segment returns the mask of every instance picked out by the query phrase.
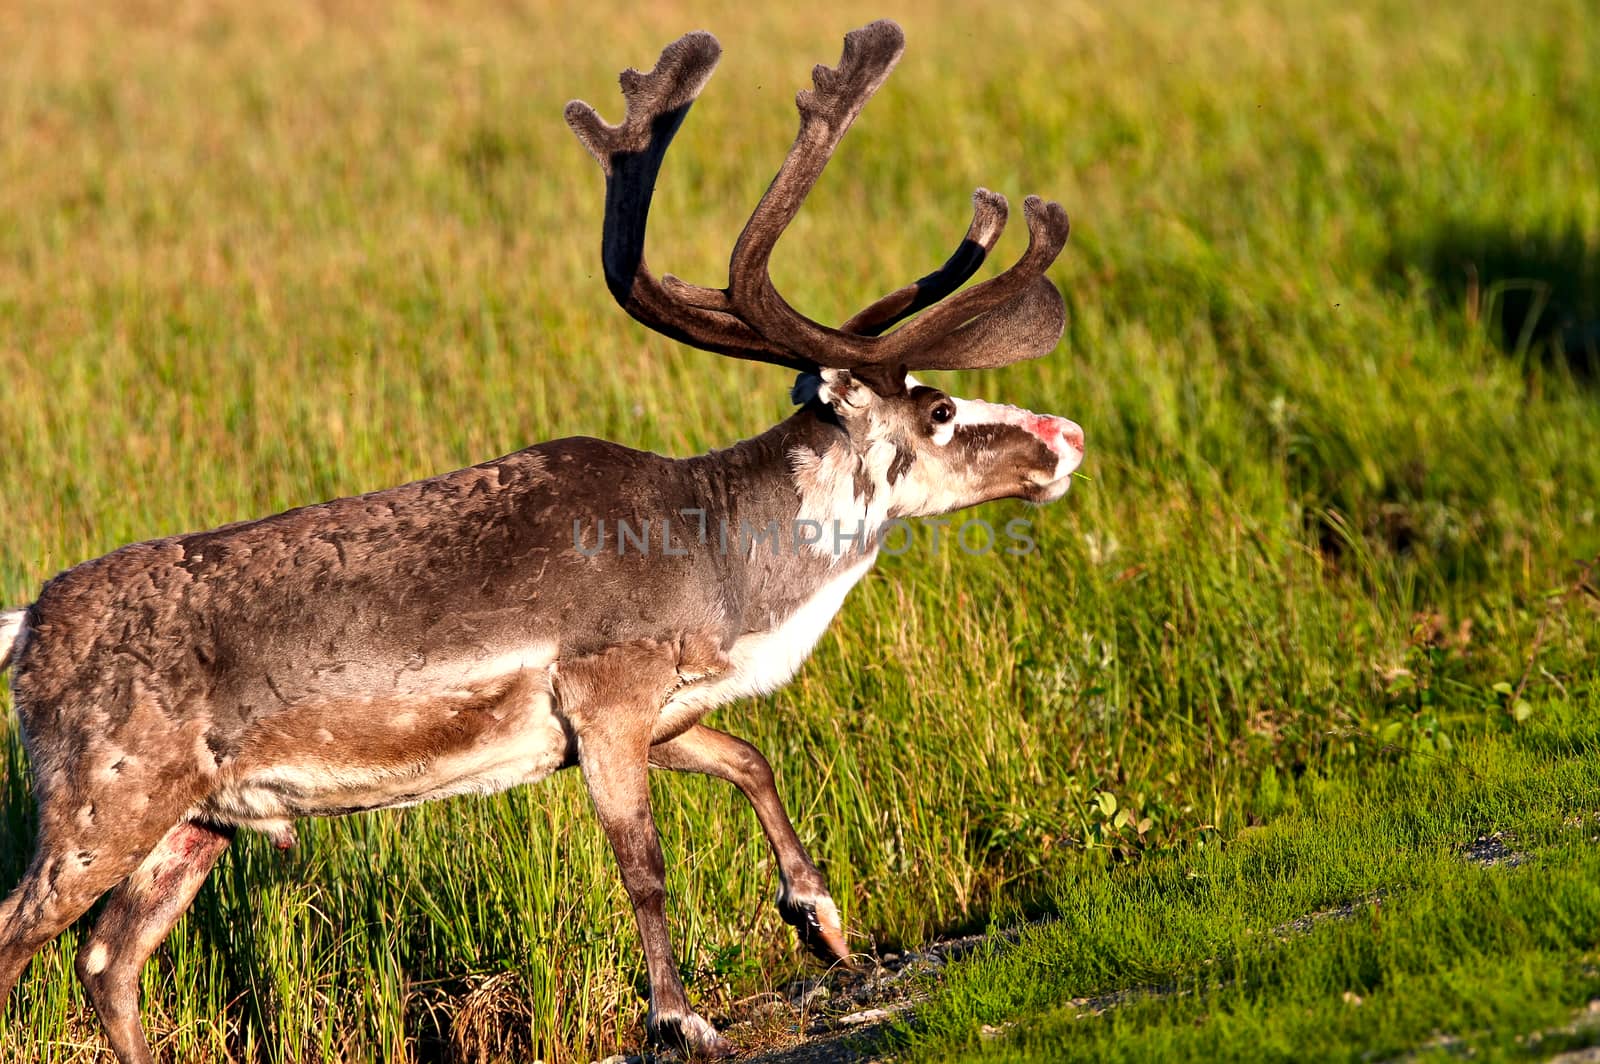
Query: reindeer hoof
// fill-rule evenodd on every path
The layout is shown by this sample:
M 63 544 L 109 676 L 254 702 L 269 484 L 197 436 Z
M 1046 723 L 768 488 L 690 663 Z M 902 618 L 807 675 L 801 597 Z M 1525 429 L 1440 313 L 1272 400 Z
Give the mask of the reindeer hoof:
M 736 1055 L 737 1051 L 731 1043 L 720 1036 L 710 1023 L 693 1012 L 685 1015 L 665 1016 L 650 1016 L 647 1021 L 647 1028 L 652 1041 L 696 1059 L 725 1059 Z
M 807 900 L 802 900 L 780 897 L 778 904 L 780 914 L 784 921 L 794 927 L 802 944 L 824 964 L 853 969 L 836 905 L 827 895 Z

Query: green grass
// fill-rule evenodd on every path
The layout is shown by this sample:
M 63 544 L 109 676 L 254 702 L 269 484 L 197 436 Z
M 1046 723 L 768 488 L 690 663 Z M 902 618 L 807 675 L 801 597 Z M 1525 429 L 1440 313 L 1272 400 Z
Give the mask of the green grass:
M 962 963 L 902 1031 L 917 1057 L 930 1060 L 1384 1060 L 1431 1049 L 1443 1056 L 1546 1056 L 1568 1045 L 1600 1042 L 1600 1021 L 1566 1029 L 1600 994 L 1600 728 L 1592 697 L 1573 707 L 1543 706 L 1537 725 L 1463 741 L 1453 758 L 1430 757 L 1304 776 L 1287 791 L 1288 807 L 1270 823 L 1229 841 L 1110 872 L 1084 870 L 1057 883 L 1053 921 L 1029 932 L 1017 946 Z M 1471 860 L 1468 845 L 1492 831 L 1504 836 L 1499 864 Z
M 1069 301 L 1069 333 L 1054 357 L 1003 372 L 944 376 L 951 388 L 1072 417 L 1087 428 L 1090 480 L 1044 511 L 1000 503 L 981 515 L 1034 521 L 1033 557 L 914 551 L 865 580 L 797 682 L 777 696 L 720 711 L 714 721 L 761 745 L 860 945 L 910 943 L 1022 912 L 1057 911 L 1087 942 L 1027 1013 L 1094 985 L 1183 985 L 1196 993 L 1111 1009 L 1088 1036 L 1109 1056 L 1168 1045 L 1250 1056 L 1314 1030 L 1395 1051 L 1422 1046 L 1447 1019 L 1492 1049 L 1505 1032 L 1542 1025 L 1589 993 L 1584 940 L 1566 921 L 1593 911 L 1593 857 L 1553 828 L 1562 810 L 1600 807 L 1576 746 L 1535 740 L 1593 710 L 1599 629 L 1592 590 L 1554 598 L 1600 550 L 1600 380 L 1553 349 L 1600 318 L 1600 44 L 1583 3 L 1240 2 L 1223 5 L 887 4 L 910 39 L 903 65 L 866 111 L 774 259 L 777 285 L 810 314 L 834 321 L 943 260 L 965 224 L 971 187 L 1051 194 L 1073 213 L 1075 234 L 1055 274 Z M 51 573 L 124 543 L 388 485 L 579 432 L 684 455 L 757 432 L 787 412 L 785 374 L 680 348 L 628 322 L 598 277 L 599 174 L 559 118 L 574 95 L 618 116 L 615 74 L 690 27 L 718 32 L 727 56 L 666 162 L 651 231 L 651 262 L 695 281 L 720 282 L 729 248 L 793 135 L 792 94 L 863 14 L 834 0 L 773 12 L 752 4 L 664 5 L 618 20 L 598 5 L 176 10 L 121 0 L 71 13 L 27 3 L 0 13 L 0 587 L 0 602 L 24 604 Z M 286 857 L 254 837 L 235 846 L 144 979 L 147 1025 L 174 1060 L 438 1059 L 449 1036 L 519 1059 L 586 1060 L 638 1042 L 642 969 L 627 903 L 576 777 L 518 793 L 309 825 Z M 672 921 L 693 997 L 711 1012 L 803 969 L 769 902 L 776 879 L 749 811 L 725 786 L 674 777 L 654 784 L 668 855 Z M 90 1059 L 95 1030 L 73 976 L 71 935 L 38 957 L 2 1022 L 0 1058 Z M 1345 902 L 1382 886 L 1394 933 L 1363 940 L 1365 915 L 1262 952 L 1223 911 Z M 1191 882 L 1168 920 L 1191 937 L 1138 954 L 1145 924 L 1082 904 L 1214 860 L 1220 878 Z M 19 876 L 32 834 L 25 771 L 10 708 L 0 714 L 0 884 Z M 1476 874 L 1451 862 L 1476 809 L 1483 824 L 1527 832 L 1531 865 Z M 1403 975 L 1416 992 L 1344 1012 L 1348 972 Z M 1249 880 L 1255 838 L 1282 838 L 1283 886 Z M 1367 871 L 1316 842 L 1317 815 L 1337 818 Z M 1481 776 L 1534 804 L 1497 813 L 1468 784 Z M 1030 1020 L 1043 1048 L 1077 1037 L 1076 1020 Z M 1443 787 L 1440 820 L 1423 823 L 1408 784 Z M 1476 958 L 1523 957 L 1503 988 Z M 1468 914 L 1511 914 L 1468 935 Z M 1219 1017 L 1188 1032 L 1183 1008 Z

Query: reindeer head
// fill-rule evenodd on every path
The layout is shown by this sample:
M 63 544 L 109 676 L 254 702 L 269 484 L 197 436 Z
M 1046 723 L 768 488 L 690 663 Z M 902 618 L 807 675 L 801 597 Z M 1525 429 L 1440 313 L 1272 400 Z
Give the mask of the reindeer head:
M 894 22 L 879 21 L 847 34 L 839 65 L 813 69 L 814 88 L 796 94 L 801 123 L 797 139 L 733 248 L 727 288 L 712 289 L 653 274 L 643 259 L 645 224 L 656 178 L 667 146 L 721 56 L 719 43 L 709 33 L 690 33 L 667 47 L 648 74 L 629 69 L 620 76 L 627 112 L 621 125 L 610 126 L 582 101 L 569 103 L 565 118 L 607 175 L 602 254 L 608 287 L 627 313 L 659 332 L 702 349 L 797 369 L 796 402 L 816 405 L 843 433 L 828 453 L 793 456 L 803 494 L 847 491 L 882 517 L 931 515 L 1006 496 L 1046 503 L 1064 496 L 1085 449 L 1082 430 L 1069 420 L 983 402 L 954 398 L 909 376 L 915 370 L 991 368 L 1045 355 L 1060 341 L 1065 321 L 1063 299 L 1044 272 L 1062 250 L 1070 228 L 1062 206 L 1031 196 L 1023 204 L 1030 242 L 1019 260 L 1000 275 L 956 292 L 979 269 L 1005 227 L 1006 198 L 982 188 L 975 193 L 972 224 L 943 267 L 869 305 L 835 330 L 799 314 L 775 289 L 767 269 L 774 247 L 867 99 L 880 87 L 904 50 L 903 33 Z
M 844 431 L 845 438 L 835 454 L 811 460 L 803 454 L 799 466 L 831 466 L 851 473 L 855 495 L 879 498 L 885 518 L 937 515 L 1008 496 L 1043 504 L 1063 497 L 1085 452 L 1081 427 L 1066 419 L 979 400 L 957 398 L 908 376 L 890 385 L 865 381 L 849 370 L 824 369 L 815 374 L 803 374 L 796 386 L 796 398 L 821 404 Z

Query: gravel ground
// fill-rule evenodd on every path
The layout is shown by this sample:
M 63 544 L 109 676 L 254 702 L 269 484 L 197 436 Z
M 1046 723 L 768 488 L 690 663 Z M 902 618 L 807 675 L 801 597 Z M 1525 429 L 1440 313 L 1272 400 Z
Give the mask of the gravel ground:
M 1012 929 L 992 935 L 971 935 L 934 942 L 921 949 L 862 958 L 860 971 L 833 971 L 815 979 L 796 982 L 782 995 L 772 995 L 724 1032 L 745 1046 L 769 1046 L 746 1058 L 754 1064 L 841 1064 L 878 1059 L 896 1018 L 913 1007 L 925 993 L 926 977 L 934 977 L 950 962 L 961 958 L 991 942 L 1009 942 L 1017 940 L 1022 929 Z

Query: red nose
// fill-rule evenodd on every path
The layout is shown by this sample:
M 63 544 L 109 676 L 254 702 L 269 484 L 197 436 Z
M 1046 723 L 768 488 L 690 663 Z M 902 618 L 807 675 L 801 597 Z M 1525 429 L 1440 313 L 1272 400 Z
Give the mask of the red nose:
M 1083 431 L 1080 426 L 1068 419 L 1045 415 L 1039 415 L 1034 418 L 1028 426 L 1029 430 L 1054 449 L 1060 444 L 1064 443 L 1080 454 L 1085 453 L 1085 444 Z

